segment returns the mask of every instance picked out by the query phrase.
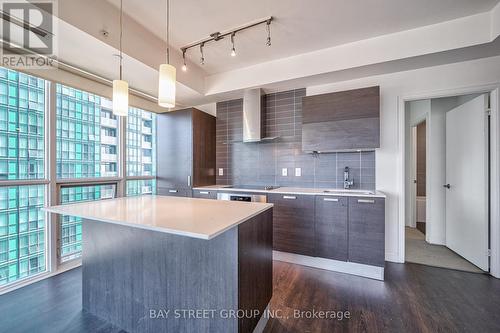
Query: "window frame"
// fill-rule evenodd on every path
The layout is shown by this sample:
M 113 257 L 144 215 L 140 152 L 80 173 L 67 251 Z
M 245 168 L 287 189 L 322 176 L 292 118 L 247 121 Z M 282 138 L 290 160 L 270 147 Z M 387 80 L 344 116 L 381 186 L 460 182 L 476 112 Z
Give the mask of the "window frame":
M 117 176 L 111 177 L 79 178 L 57 178 L 57 94 L 56 87 L 59 82 L 45 80 L 44 137 L 44 179 L 0 180 L 0 186 L 44 185 L 45 191 L 44 204 L 47 206 L 60 205 L 62 187 L 102 185 L 112 184 L 116 186 L 116 197 L 123 197 L 127 195 L 126 190 L 127 181 L 140 180 L 156 180 L 156 169 L 154 165 L 152 174 L 147 176 L 127 176 L 127 117 L 117 117 Z M 61 262 L 60 247 L 61 238 L 60 215 L 45 212 L 45 272 L 26 277 L 0 287 L 0 295 L 13 290 L 81 265 L 81 257 Z M 157 150 L 156 139 L 156 123 L 152 128 L 152 135 L 155 141 L 153 149 Z M 72 86 L 63 85 L 78 90 L 83 90 Z M 147 112 L 153 112 L 141 109 Z

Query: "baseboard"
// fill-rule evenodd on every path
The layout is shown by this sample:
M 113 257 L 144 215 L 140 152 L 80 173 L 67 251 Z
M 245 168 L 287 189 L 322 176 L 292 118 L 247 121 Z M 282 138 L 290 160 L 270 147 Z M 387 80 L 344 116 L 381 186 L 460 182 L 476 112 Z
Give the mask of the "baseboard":
M 404 259 L 403 261 L 401 261 L 398 253 L 386 253 L 385 256 L 385 260 L 389 262 L 400 263 L 404 263 Z
M 313 257 L 290 253 L 277 251 L 273 251 L 273 260 L 282 261 L 296 264 L 343 273 L 379 280 L 384 280 L 384 268 L 382 267 L 361 264 L 334 260 L 316 257 Z

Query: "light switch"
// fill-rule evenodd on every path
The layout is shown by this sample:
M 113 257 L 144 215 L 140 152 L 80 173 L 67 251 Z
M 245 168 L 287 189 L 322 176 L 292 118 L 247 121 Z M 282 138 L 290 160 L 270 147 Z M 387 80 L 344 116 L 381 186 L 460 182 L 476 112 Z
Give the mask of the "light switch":
M 286 178 L 287 174 L 287 168 L 282 168 L 282 176 L 285 176 Z
M 218 170 L 218 174 L 219 176 L 223 176 L 224 174 L 223 168 L 219 168 Z
M 301 177 L 301 168 L 295 168 L 295 176 L 297 177 Z

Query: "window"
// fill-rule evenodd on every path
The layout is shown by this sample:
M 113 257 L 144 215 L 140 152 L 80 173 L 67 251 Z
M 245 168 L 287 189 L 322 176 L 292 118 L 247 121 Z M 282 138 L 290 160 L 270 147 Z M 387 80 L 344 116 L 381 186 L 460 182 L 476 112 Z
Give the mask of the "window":
M 152 113 L 136 108 L 130 108 L 127 120 L 127 138 L 126 142 L 127 152 L 127 176 L 155 176 L 156 172 L 156 115 Z
M 44 206 L 45 200 L 45 185 L 27 185 L 25 186 L 4 186 L 0 187 L 0 285 L 2 285 L 46 271 L 45 246 L 45 214 L 39 209 Z
M 125 195 L 155 194 L 156 190 L 156 115 L 138 108 L 130 108 L 129 117 L 122 119 L 113 115 L 111 100 L 84 91 L 8 69 L 0 67 L 0 291 L 9 287 L 11 283 L 49 271 L 47 258 L 51 257 L 50 249 L 58 248 L 57 262 L 52 264 L 59 265 L 80 257 L 82 252 L 82 222 L 79 218 L 46 214 L 41 210 L 43 206 L 113 198 L 117 196 L 118 184 L 124 184 Z M 56 152 L 54 161 L 46 163 L 49 155 L 45 148 L 47 134 L 55 137 Z M 121 145 L 127 146 L 126 166 L 128 170 L 125 176 L 119 176 L 122 161 L 118 157 Z M 53 224 L 57 226 L 57 239 L 52 239 L 46 227 Z M 45 169 L 49 166 L 55 168 L 56 179 L 48 179 L 52 173 Z M 57 190 L 57 196 L 47 196 L 50 185 Z M 126 121 L 126 133 L 120 133 L 120 121 Z M 49 113 L 47 105 L 55 105 L 55 114 Z M 53 98 L 48 89 L 55 90 L 55 100 L 45 101 Z M 45 126 L 55 122 L 55 129 Z
M 46 271 L 46 229 L 45 214 L 39 209 L 45 205 L 45 193 L 46 187 L 43 183 L 45 176 L 45 80 L 19 72 L 0 67 L 0 286 L 41 273 Z M 1 183 L 6 180 L 10 180 L 9 186 Z M 15 184 L 23 180 L 23 184 Z
M 40 179 L 44 179 L 44 148 L 45 80 L 0 67 L 0 180 Z
M 134 196 L 146 194 L 156 194 L 156 180 L 152 179 L 147 179 L 149 180 L 130 180 L 126 182 L 126 195 L 129 196 Z
M 56 88 L 57 108 L 57 123 L 56 127 L 57 137 L 56 143 L 57 157 L 57 178 L 79 178 L 112 177 L 118 176 L 117 170 L 118 130 L 118 123 L 111 110 L 113 104 L 108 99 L 66 86 L 57 83 Z
M 63 215 L 60 220 L 60 261 L 63 262 L 80 257 L 82 249 L 82 219 L 76 217 Z M 108 199 L 116 197 L 116 184 L 107 184 L 106 185 L 70 186 L 61 188 L 60 192 L 61 204 L 66 204 L 68 203 Z

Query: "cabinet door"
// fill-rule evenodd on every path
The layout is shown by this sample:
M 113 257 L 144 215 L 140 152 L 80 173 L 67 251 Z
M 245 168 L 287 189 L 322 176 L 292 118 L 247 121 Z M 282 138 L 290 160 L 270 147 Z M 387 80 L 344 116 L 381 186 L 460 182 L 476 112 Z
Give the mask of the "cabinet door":
M 166 196 L 185 197 L 191 197 L 193 192 L 189 189 L 181 188 L 174 188 L 158 187 L 157 190 L 157 194 L 160 195 Z
M 209 190 L 193 190 L 193 198 L 198 198 L 213 199 L 217 199 L 217 191 Z
M 347 261 L 348 257 L 347 253 L 348 247 L 348 232 L 347 228 L 348 216 L 348 197 L 317 196 L 315 208 L 315 234 L 316 256 L 331 259 L 343 261 Z
M 385 201 L 383 198 L 349 197 L 349 230 L 348 253 L 349 261 L 359 263 L 378 266 L 384 266 L 385 258 Z
M 192 185 L 192 121 L 191 115 L 192 111 L 188 109 L 158 115 L 157 122 L 157 188 L 186 189 L 190 189 Z
M 313 256 L 315 251 L 314 238 L 314 196 L 287 194 L 268 194 L 268 201 L 274 204 L 273 213 L 273 246 L 274 250 Z

